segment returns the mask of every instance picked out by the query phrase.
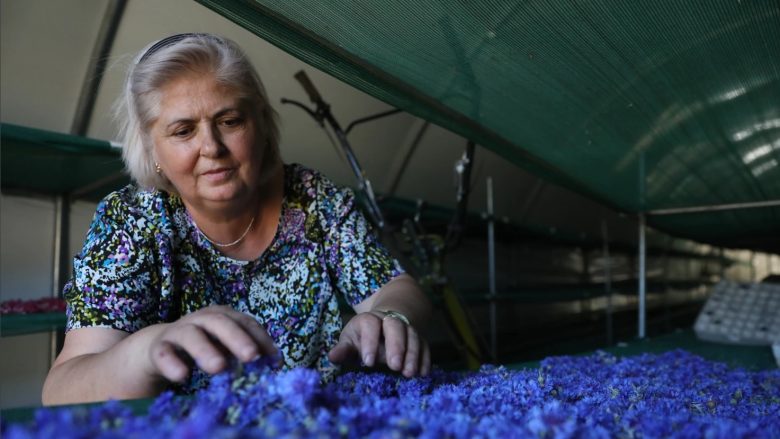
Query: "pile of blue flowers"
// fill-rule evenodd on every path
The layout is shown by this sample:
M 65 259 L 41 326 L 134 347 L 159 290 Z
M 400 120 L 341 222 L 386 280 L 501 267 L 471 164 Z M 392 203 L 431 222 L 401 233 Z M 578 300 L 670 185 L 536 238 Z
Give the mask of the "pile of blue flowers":
M 136 437 L 145 439 L 160 438 L 311 437 L 476 437 L 599 438 L 616 437 L 639 438 L 670 437 L 701 438 L 780 437 L 780 370 L 753 372 L 731 368 L 679 350 L 657 355 L 646 354 L 622 359 L 602 352 L 582 357 L 555 357 L 544 360 L 538 369 L 516 370 L 487 366 L 476 372 L 445 372 L 437 369 L 427 377 L 410 379 L 381 373 L 350 372 L 323 386 L 316 371 L 301 369 L 277 373 L 261 362 L 251 363 L 233 371 L 215 376 L 208 387 L 189 398 L 167 392 L 156 398 L 145 416 L 136 416 L 120 402 L 108 402 L 96 407 L 40 409 L 31 424 L 2 425 L 2 436 L 7 439 L 32 438 Z

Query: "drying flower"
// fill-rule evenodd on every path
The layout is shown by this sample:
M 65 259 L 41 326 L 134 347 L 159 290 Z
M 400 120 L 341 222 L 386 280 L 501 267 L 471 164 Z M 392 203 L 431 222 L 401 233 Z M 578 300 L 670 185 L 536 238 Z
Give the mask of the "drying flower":
M 780 370 L 751 372 L 708 361 L 679 349 L 659 355 L 646 354 L 622 359 L 602 352 L 587 356 L 564 356 L 545 359 L 537 370 L 513 370 L 488 365 L 476 372 L 446 372 L 436 369 L 428 376 L 408 379 L 390 374 L 352 372 L 343 374 L 330 384 L 322 385 L 317 371 L 306 369 L 278 372 L 269 360 L 253 362 L 212 377 L 207 387 L 188 397 L 168 392 L 161 394 L 148 409 L 148 415 L 137 416 L 119 402 L 108 402 L 98 406 L 40 409 L 30 425 L 1 423 L 0 433 L 7 439 L 46 438 L 203 438 L 274 437 L 421 438 L 522 437 L 557 438 L 661 437 L 700 438 L 780 437 Z

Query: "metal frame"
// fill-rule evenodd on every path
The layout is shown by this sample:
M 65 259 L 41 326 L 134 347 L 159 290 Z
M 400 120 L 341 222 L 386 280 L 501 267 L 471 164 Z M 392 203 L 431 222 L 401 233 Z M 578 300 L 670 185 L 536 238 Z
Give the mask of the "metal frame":
M 113 43 L 128 0 L 113 0 L 107 5 L 82 86 L 71 128 L 71 134 L 85 136 L 88 130 L 101 82 L 102 82 Z M 72 199 L 117 179 L 122 177 L 124 173 L 118 173 L 91 183 L 70 193 L 64 193 L 54 197 L 55 219 L 52 255 L 53 260 L 51 296 L 55 298 L 61 297 L 62 290 L 69 275 L 70 255 L 70 215 Z M 49 361 L 53 363 L 64 341 L 64 330 L 50 331 Z
M 385 184 L 386 189 L 385 194 L 390 196 L 395 195 L 401 180 L 411 159 L 421 142 L 431 123 L 423 119 L 415 119 L 403 142 L 400 143 L 397 150 L 398 152 L 388 168 L 387 177 Z
M 71 129 L 71 133 L 76 135 L 85 136 L 88 130 L 98 93 L 106 68 L 115 37 L 126 6 L 127 0 L 113 0 L 108 4 L 91 56 L 79 97 Z
M 638 267 L 639 271 L 638 278 L 639 283 L 638 324 L 638 337 L 641 339 L 645 338 L 646 334 L 646 247 L 645 236 L 646 234 L 645 215 L 640 213 L 639 218 L 639 256 Z
M 645 243 L 646 215 L 660 216 L 664 215 L 687 214 L 704 213 L 708 212 L 773 207 L 780 207 L 780 200 L 768 200 L 766 201 L 724 204 L 649 210 L 638 214 L 639 224 L 639 255 L 638 269 L 639 273 L 638 277 L 639 291 L 638 314 L 638 337 L 641 339 L 646 337 L 646 260 L 646 247 Z M 755 252 L 751 252 L 751 271 L 753 275 L 753 279 L 755 282 L 755 273 L 754 260 Z
M 607 346 L 611 346 L 614 342 L 613 327 L 613 312 L 612 293 L 611 260 L 609 248 L 609 242 L 608 229 L 606 221 L 602 220 L 602 229 L 603 251 L 605 268 L 604 276 L 606 300 L 606 307 L 605 311 L 606 315 L 606 338 Z
M 52 290 L 51 295 L 54 299 L 60 297 L 65 281 L 68 275 L 69 256 L 70 212 L 71 201 L 70 196 L 64 194 L 55 197 L 54 202 L 55 213 L 54 236 L 52 252 L 53 263 L 52 278 Z M 49 361 L 50 365 L 54 362 L 64 339 L 64 333 L 58 330 L 49 332 L 50 338 Z
M 294 100 L 284 98 L 280 99 L 283 104 L 292 104 L 304 110 L 322 126 L 328 134 L 327 125 L 333 131 L 350 168 L 355 176 L 358 184 L 357 189 L 365 195 L 365 204 L 371 220 L 379 230 L 383 230 L 386 224 L 381 210 L 378 205 L 377 200 L 371 182 L 366 177 L 351 147 L 346 134 L 330 110 L 330 105 L 324 100 L 303 69 L 293 75 L 303 88 L 314 105 L 314 109 Z M 398 111 L 391 110 L 359 120 L 358 124 L 398 113 Z
M 491 354 L 493 359 L 497 360 L 497 318 L 496 301 L 497 297 L 496 284 L 495 240 L 494 198 L 493 191 L 492 177 L 487 177 L 486 181 L 487 191 L 487 212 L 488 252 L 489 290 L 490 335 Z
M 667 215 L 693 213 L 699 213 L 716 211 L 735 210 L 768 207 L 780 207 L 780 200 L 768 200 L 766 201 L 754 202 L 736 203 L 713 205 L 697 206 L 661 209 L 647 211 L 646 214 L 651 215 Z

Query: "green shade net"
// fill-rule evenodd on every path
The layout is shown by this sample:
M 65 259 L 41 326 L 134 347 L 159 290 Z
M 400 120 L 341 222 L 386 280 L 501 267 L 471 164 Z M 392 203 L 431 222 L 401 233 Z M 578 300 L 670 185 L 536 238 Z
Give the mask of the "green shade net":
M 531 172 L 623 211 L 644 212 L 657 209 L 780 200 L 780 2 L 764 0 L 719 0 L 631 2 L 608 0 L 582 2 L 504 1 L 308 0 L 289 2 L 261 0 L 197 0 L 208 7 L 304 61 L 376 97 L 473 140 Z M 650 216 L 651 225 L 674 234 L 717 244 L 780 251 L 780 207 L 678 216 Z
M 4 123 L 0 127 L 0 160 L 2 187 L 3 191 L 14 193 L 35 193 L 47 195 L 68 195 L 74 198 L 97 200 L 108 193 L 125 185 L 129 180 L 125 173 L 119 149 L 112 147 L 109 142 Z

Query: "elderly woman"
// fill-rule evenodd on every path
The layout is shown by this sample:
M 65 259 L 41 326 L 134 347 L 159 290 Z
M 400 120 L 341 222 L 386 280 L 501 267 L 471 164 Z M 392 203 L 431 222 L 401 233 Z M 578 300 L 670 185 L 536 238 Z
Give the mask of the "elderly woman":
M 360 359 L 365 366 L 384 364 L 408 377 L 427 374 L 431 355 L 420 330 L 430 315 L 430 304 L 419 288 L 378 241 L 349 190 L 337 187 L 317 172 L 299 165 L 282 164 L 278 148 L 278 129 L 261 81 L 242 51 L 230 40 L 207 34 L 184 34 L 165 38 L 143 51 L 130 69 L 121 103 L 124 140 L 123 158 L 135 184 L 107 196 L 98 207 L 81 253 L 74 260 L 74 277 L 63 291 L 68 304 L 68 323 L 64 347 L 48 375 L 43 392 L 44 404 L 55 404 L 153 396 L 176 382 L 189 390 L 203 385 L 204 378 L 225 369 L 234 358 L 244 363 L 262 356 L 276 356 L 283 367 L 315 367 L 327 378 L 337 369 L 337 364 Z M 342 327 L 337 295 L 349 302 L 356 314 Z

